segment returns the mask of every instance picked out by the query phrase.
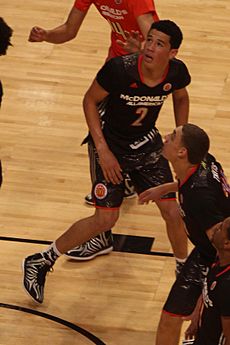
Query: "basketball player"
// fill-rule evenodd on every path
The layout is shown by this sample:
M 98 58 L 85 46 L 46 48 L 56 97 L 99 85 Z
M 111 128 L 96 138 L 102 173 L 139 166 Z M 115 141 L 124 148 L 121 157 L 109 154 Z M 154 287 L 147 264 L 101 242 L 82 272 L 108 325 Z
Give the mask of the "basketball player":
M 111 31 L 111 42 L 108 53 L 107 59 L 133 52 L 139 51 L 141 47 L 141 41 L 145 40 L 150 27 L 153 21 L 157 21 L 159 20 L 153 0 L 76 0 L 71 10 L 65 23 L 53 29 L 49 30 L 44 29 L 37 26 L 33 27 L 29 36 L 29 41 L 34 42 L 40 42 L 44 41 L 57 44 L 66 42 L 76 37 L 83 21 L 91 5 L 94 4 L 101 15 L 107 20 L 110 25 Z
M 230 216 L 222 222 L 218 224 L 207 233 L 212 243 L 217 250 L 218 258 L 211 268 L 204 283 L 203 294 L 203 308 L 201 318 L 201 320 L 198 318 L 192 322 L 186 332 L 186 339 L 190 339 L 195 338 L 193 345 L 230 345 L 230 293 L 229 295 L 230 287 Z
M 76 222 L 43 253 L 34 254 L 26 258 L 24 264 L 24 287 L 33 299 L 41 303 L 43 302 L 43 292 L 46 274 L 57 258 L 62 254 L 105 230 L 114 226 L 119 216 L 119 208 L 122 202 L 124 194 L 124 174 L 128 172 L 138 193 L 142 192 L 152 186 L 173 181 L 172 175 L 167 160 L 161 156 L 162 140 L 155 124 L 161 108 L 168 95 L 173 94 L 175 122 L 179 125 L 187 122 L 189 103 L 186 87 L 190 82 L 190 76 L 186 67 L 182 61 L 175 58 L 182 40 L 182 33 L 179 27 L 169 19 L 153 23 L 147 37 L 143 54 L 133 54 L 115 58 L 108 61 L 101 69 L 84 97 L 83 106 L 90 133 L 89 148 L 92 172 L 92 176 L 95 176 L 93 190 L 96 207 L 94 215 Z M 183 225 L 174 194 L 169 194 L 157 203 L 167 227 L 173 235 L 172 243 L 186 234 L 179 231 Z M 104 125 L 102 129 L 97 104 L 104 100 Z
M 135 52 L 140 50 L 153 21 L 159 20 L 153 0 L 76 0 L 71 10 L 65 23 L 51 30 L 47 30 L 36 26 L 32 28 L 29 37 L 29 41 L 34 42 L 40 42 L 44 41 L 57 44 L 66 42 L 76 37 L 87 12 L 92 4 L 96 7 L 98 11 L 109 23 L 111 30 L 111 42 L 108 53 L 107 60 L 113 57 Z M 113 250 L 113 243 L 111 229 L 92 239 L 68 252 L 67 255 L 70 259 L 81 260 L 89 260 L 94 258 L 99 255 L 107 254 Z M 124 193 L 126 198 L 130 198 L 137 195 L 127 174 L 125 181 L 125 188 Z M 92 193 L 88 193 L 85 198 L 86 203 L 90 205 L 94 205 L 94 201 L 92 197 Z M 185 248 L 187 243 L 180 245 Z M 186 248 L 183 252 L 186 253 Z
M 163 194 L 178 190 L 181 209 L 181 213 L 185 222 L 188 235 L 195 247 L 189 256 L 175 282 L 165 303 L 158 328 L 157 334 L 156 345 L 178 345 L 182 323 L 182 316 L 187 316 L 191 315 L 202 292 L 203 282 L 207 275 L 208 269 L 215 260 L 216 256 L 216 250 L 212 245 L 206 233 L 207 231 L 230 215 L 230 188 L 225 177 L 221 166 L 212 155 L 208 154 L 209 144 L 209 139 L 207 135 L 203 130 L 196 126 L 191 124 L 186 124 L 176 128 L 172 133 L 166 136 L 162 153 L 171 163 L 179 182 L 170 183 L 153 188 L 142 193 L 139 197 L 140 203 L 145 203 L 151 200 L 157 201 Z
M 3 18 L 0 17 L 0 55 L 6 55 L 7 50 L 9 45 L 11 45 L 10 41 L 13 31 L 6 23 L 3 19 Z M 1 108 L 1 104 L 3 95 L 3 89 L 2 84 L 0 79 L 0 106 Z M 0 187 L 2 183 L 2 169 L 1 160 L 0 162 Z

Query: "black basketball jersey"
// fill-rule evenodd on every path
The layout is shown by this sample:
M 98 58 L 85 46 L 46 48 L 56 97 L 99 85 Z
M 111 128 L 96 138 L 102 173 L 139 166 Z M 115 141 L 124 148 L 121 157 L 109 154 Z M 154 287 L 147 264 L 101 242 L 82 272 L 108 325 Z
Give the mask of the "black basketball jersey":
M 210 270 L 208 275 L 204 283 L 203 294 L 204 307 L 201 322 L 201 326 L 198 332 L 197 338 L 194 344 L 198 345 L 219 345 L 224 344 L 224 338 L 222 332 L 221 316 L 226 317 L 230 317 L 230 265 L 222 267 L 216 262 Z
M 170 60 L 168 67 L 162 82 L 152 88 L 144 84 L 141 71 L 141 65 L 143 56 L 138 54 L 134 54 L 113 58 L 107 62 L 97 74 L 96 80 L 109 94 L 103 107 L 103 130 L 106 140 L 113 152 L 120 153 L 133 153 L 142 151 L 144 145 L 145 151 L 152 150 L 152 143 L 156 143 L 159 136 L 155 126 L 160 110 L 164 102 L 173 91 L 186 87 L 190 82 L 190 75 L 184 63 L 177 59 Z M 160 141 L 159 145 L 163 145 Z
M 215 259 L 216 251 L 209 240 L 206 234 L 206 230 L 207 230 L 217 223 L 224 220 L 226 217 L 230 216 L 230 187 L 228 184 L 221 166 L 212 155 L 208 154 L 206 158 L 185 182 L 181 185 L 179 184 L 179 201 L 180 203 L 182 216 L 185 222 L 189 238 L 199 250 L 203 257 L 212 263 Z

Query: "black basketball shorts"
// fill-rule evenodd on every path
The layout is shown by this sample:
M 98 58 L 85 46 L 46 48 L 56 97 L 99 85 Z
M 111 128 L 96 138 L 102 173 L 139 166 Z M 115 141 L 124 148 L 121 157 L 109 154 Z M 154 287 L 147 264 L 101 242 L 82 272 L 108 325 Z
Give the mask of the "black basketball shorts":
M 122 168 L 124 179 L 126 174 L 129 174 L 131 180 L 135 190 L 138 194 L 152 187 L 165 183 L 172 182 L 173 180 L 172 174 L 167 160 L 161 155 L 161 151 L 160 150 L 153 152 L 142 152 L 137 154 L 125 155 L 117 158 Z M 99 158 L 96 150 L 92 142 L 88 142 L 88 146 L 90 162 L 90 166 L 91 178 L 93 182 L 92 190 L 92 194 L 96 207 L 111 208 L 119 208 L 123 200 L 125 185 L 124 181 L 117 185 L 106 182 L 101 168 L 99 162 Z M 169 193 L 161 199 L 176 199 L 175 193 Z
M 175 316 L 186 316 L 190 315 L 193 311 L 196 305 L 198 299 L 202 292 L 203 284 L 205 276 L 208 274 L 209 268 L 210 265 L 205 260 L 204 261 L 196 247 L 188 257 L 181 271 L 172 287 L 167 299 L 163 308 L 163 312 L 165 312 Z

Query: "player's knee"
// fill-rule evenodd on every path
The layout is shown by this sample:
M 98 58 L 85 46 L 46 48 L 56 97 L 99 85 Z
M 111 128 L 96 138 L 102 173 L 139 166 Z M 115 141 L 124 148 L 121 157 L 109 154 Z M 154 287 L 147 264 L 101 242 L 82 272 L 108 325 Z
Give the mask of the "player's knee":
M 158 333 L 162 333 L 163 334 L 169 332 L 170 329 L 171 334 L 179 332 L 181 328 L 183 321 L 183 320 L 181 317 L 181 316 L 172 315 L 164 312 L 162 312 L 159 324 L 158 325 Z
M 109 211 L 105 210 L 104 212 L 100 212 L 100 214 L 97 214 L 96 221 L 96 227 L 104 231 L 105 231 L 112 228 L 116 224 L 116 220 L 117 222 L 119 216 L 118 212 Z
M 171 202 L 162 202 L 162 204 L 164 203 L 164 206 L 159 210 L 161 210 L 161 214 L 164 220 L 167 222 L 171 223 L 178 222 L 181 218 L 179 211 L 178 205 L 176 202 L 172 201 Z

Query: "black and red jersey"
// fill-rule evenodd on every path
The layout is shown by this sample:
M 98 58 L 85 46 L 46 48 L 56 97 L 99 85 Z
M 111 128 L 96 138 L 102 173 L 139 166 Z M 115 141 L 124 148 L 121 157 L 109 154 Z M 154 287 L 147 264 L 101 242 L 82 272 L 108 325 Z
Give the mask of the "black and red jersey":
M 210 270 L 206 279 L 204 283 L 203 293 L 203 297 L 204 307 L 201 320 L 201 325 L 198 331 L 198 335 L 193 345 L 219 345 L 224 344 L 224 337 L 222 331 L 221 317 L 230 317 L 230 265 L 221 266 L 216 262 Z
M 183 183 L 179 182 L 179 200 L 181 208 L 182 216 L 185 222 L 189 237 L 192 242 L 198 249 L 202 256 L 212 263 L 215 259 L 216 251 L 209 240 L 206 234 L 206 230 L 207 230 L 217 223 L 224 220 L 226 217 L 230 216 L 230 187 L 228 184 L 222 168 L 221 166 L 212 155 L 208 154 L 206 158 L 197 168 Z
M 156 121 L 162 106 L 168 95 L 177 90 L 186 87 L 190 82 L 190 76 L 186 66 L 181 60 L 176 59 L 170 60 L 168 67 L 162 80 L 159 84 L 153 87 L 147 86 L 143 81 L 141 70 L 142 55 L 136 54 L 113 58 L 105 64 L 97 74 L 96 80 L 109 94 L 103 110 L 103 118 L 104 126 L 103 131 L 107 142 L 113 151 L 117 153 L 128 153 L 140 152 L 144 148 L 147 152 L 149 144 L 150 151 L 152 148 L 152 144 L 156 139 L 158 134 L 155 127 Z

